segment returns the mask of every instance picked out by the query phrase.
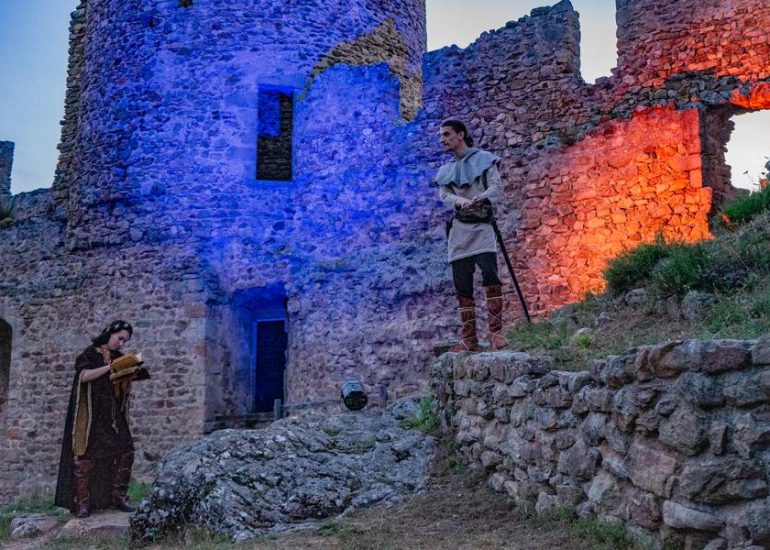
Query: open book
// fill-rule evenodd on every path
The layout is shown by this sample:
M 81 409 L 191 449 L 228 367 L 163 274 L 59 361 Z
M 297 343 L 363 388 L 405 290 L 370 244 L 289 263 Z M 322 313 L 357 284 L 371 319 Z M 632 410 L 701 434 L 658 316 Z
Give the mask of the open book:
M 128 353 L 116 359 L 111 363 L 112 371 L 109 378 L 115 383 L 124 381 L 127 377 L 131 380 L 145 380 L 150 378 L 149 372 L 143 365 L 141 353 Z

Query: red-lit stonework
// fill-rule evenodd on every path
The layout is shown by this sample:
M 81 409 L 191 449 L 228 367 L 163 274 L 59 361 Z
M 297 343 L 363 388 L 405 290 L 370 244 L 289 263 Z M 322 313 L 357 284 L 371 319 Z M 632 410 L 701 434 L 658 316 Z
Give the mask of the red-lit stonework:
M 650 242 L 660 233 L 667 239 L 694 241 L 709 237 L 707 214 L 711 207 L 712 191 L 702 184 L 698 110 L 679 111 L 657 108 L 638 113 L 629 120 L 615 120 L 602 125 L 576 144 L 514 171 L 514 180 L 522 179 L 529 182 L 523 189 L 526 198 L 521 213 L 521 224 L 508 244 L 527 267 L 524 285 L 535 311 L 546 311 L 556 304 L 582 299 L 586 291 L 603 291 L 604 282 L 600 275 L 608 259 L 641 242 Z
M 748 90 L 736 90 L 730 95 L 730 104 L 749 110 L 759 110 L 770 109 L 770 83 L 765 82 L 750 86 Z

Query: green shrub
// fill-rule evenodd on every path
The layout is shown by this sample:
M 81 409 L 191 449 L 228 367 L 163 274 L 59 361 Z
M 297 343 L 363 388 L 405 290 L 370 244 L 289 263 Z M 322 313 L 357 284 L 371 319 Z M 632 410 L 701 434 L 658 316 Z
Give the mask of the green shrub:
M 594 342 L 595 336 L 589 332 L 585 332 L 578 335 L 577 336 L 574 341 L 577 346 L 583 348 L 587 348 L 591 347 Z
M 560 322 L 536 322 L 521 325 L 513 329 L 508 333 L 509 347 L 513 349 L 536 350 L 555 350 L 560 348 L 566 344 L 571 334 L 570 330 L 566 323 Z
M 428 433 L 435 432 L 438 428 L 439 423 L 436 415 L 433 410 L 433 405 L 434 401 L 432 396 L 426 396 L 420 400 L 418 408 L 413 417 L 405 422 L 405 427 L 409 429 L 420 430 Z
M 670 253 L 670 245 L 666 244 L 662 236 L 658 236 L 653 243 L 643 244 L 634 249 L 627 251 L 610 261 L 604 273 L 609 289 L 616 294 L 628 291 L 638 287 L 641 281 L 649 279 L 653 270 L 659 261 L 667 257 Z
M 743 224 L 747 222 L 759 214 L 766 211 L 770 210 L 770 185 L 761 190 L 738 198 L 723 206 L 719 218 L 723 226 L 730 227 Z
M 710 266 L 709 257 L 705 246 L 701 244 L 688 245 L 681 243 L 672 243 L 667 245 L 668 255 L 652 271 L 652 286 L 662 295 L 682 295 L 691 289 L 702 288 L 701 281 L 702 274 Z
M 139 482 L 135 480 L 131 480 L 128 490 L 128 496 L 131 501 L 135 502 L 139 502 L 145 499 L 149 495 L 151 487 L 150 483 L 143 482 Z

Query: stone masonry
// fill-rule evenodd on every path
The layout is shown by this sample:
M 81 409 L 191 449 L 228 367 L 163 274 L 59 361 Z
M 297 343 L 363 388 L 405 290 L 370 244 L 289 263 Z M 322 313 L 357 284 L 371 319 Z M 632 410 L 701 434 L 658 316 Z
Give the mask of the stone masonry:
M 563 507 L 576 508 L 581 516 L 611 522 L 623 521 L 639 539 L 689 548 L 734 548 L 747 543 L 767 548 L 770 543 L 770 454 L 770 334 L 757 341 L 680 341 L 632 349 L 618 356 L 590 362 L 585 372 L 553 371 L 551 357 L 533 357 L 523 353 L 445 354 L 432 365 L 432 382 L 447 435 L 453 436 L 461 455 L 470 463 L 487 471 L 489 483 L 498 491 L 506 491 L 521 506 L 531 504 L 541 514 Z
M 11 174 L 13 162 L 14 143 L 0 140 L 0 200 L 11 198 L 10 184 L 11 186 Z
M 659 233 L 689 242 L 709 236 L 708 218 L 714 203 L 734 194 L 723 152 L 735 114 L 770 107 L 769 6 L 762 0 L 705 1 L 618 0 L 618 66 L 610 77 L 586 84 L 579 73 L 579 17 L 567 0 L 482 35 L 473 45 L 425 53 L 424 3 L 420 0 L 269 1 L 83 0 L 72 16 L 66 103 L 58 165 L 52 189 L 16 195 L 13 220 L 0 229 L 0 319 L 10 327 L 10 361 L 0 379 L 9 381 L 0 420 L 0 501 L 19 492 L 51 490 L 74 357 L 108 321 L 121 316 L 137 326 L 131 349 L 143 352 L 154 378 L 136 386 L 131 416 L 138 447 L 137 474 L 151 475 L 157 458 L 177 443 L 252 415 L 256 383 L 254 328 L 264 318 L 284 321 L 288 340 L 280 397 L 290 412 L 317 409 L 337 399 L 343 382 L 358 378 L 372 395 L 391 400 L 425 388 L 433 345 L 457 335 L 458 322 L 445 253 L 443 222 L 447 214 L 430 182 L 445 157 L 437 143 L 437 124 L 448 115 L 466 119 L 480 145 L 501 155 L 506 194 L 498 219 L 532 312 L 539 315 L 604 287 L 600 273 L 610 257 Z M 277 145 L 287 181 L 256 180 L 258 144 Z M 509 323 L 521 315 L 513 298 L 505 311 Z M 282 105 L 259 102 L 281 96 Z

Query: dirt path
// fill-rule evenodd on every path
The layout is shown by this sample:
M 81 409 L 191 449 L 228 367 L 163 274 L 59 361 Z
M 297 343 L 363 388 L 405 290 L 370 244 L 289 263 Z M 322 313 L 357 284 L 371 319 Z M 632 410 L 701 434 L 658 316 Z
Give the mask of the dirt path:
M 493 492 L 483 481 L 467 472 L 460 471 L 435 475 L 426 490 L 402 503 L 389 508 L 358 510 L 347 517 L 322 522 L 316 527 L 236 544 L 193 531 L 187 533 L 183 539 L 148 546 L 148 550 L 162 550 L 172 548 L 190 548 L 204 550 L 237 548 L 261 550 L 329 549 L 384 550 L 406 549 L 500 549 L 533 550 L 557 549 L 586 550 L 629 548 L 629 544 L 605 543 L 581 533 L 573 521 L 566 519 L 540 519 L 514 507 L 506 495 Z M 8 542 L 0 548 L 11 550 L 59 550 L 83 548 L 116 550 L 130 547 L 127 533 L 128 515 L 115 512 L 94 515 L 86 520 L 73 520 L 48 535 L 34 539 Z

